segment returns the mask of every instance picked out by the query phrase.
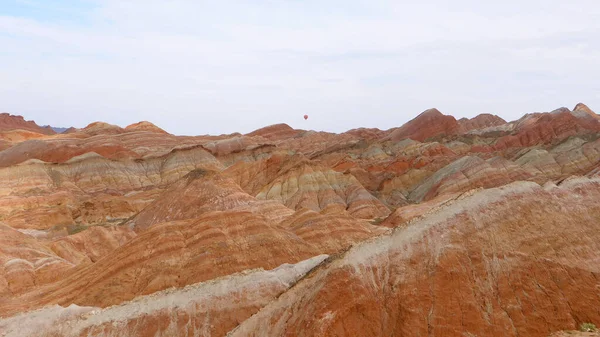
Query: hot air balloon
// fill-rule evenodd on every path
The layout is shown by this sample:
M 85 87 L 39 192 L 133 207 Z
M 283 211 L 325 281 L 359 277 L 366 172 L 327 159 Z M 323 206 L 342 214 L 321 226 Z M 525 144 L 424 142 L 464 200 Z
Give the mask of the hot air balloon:
M 306 121 L 308 119 L 308 115 L 305 115 L 303 116 Z

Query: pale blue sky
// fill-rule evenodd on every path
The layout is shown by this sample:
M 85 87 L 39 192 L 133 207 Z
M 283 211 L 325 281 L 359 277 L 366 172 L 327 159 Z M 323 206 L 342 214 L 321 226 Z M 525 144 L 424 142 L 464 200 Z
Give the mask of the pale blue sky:
M 597 0 L 556 1 L 510 0 L 493 3 L 472 0 L 388 1 L 347 0 L 189 1 L 127 0 L 83 1 L 0 0 L 0 110 L 22 115 L 41 124 L 81 127 L 98 119 L 122 126 L 147 119 L 175 134 L 192 134 L 243 132 L 283 121 L 294 127 L 338 132 L 362 126 L 386 129 L 400 125 L 432 106 L 459 118 L 489 111 L 512 121 L 527 112 L 549 111 L 562 106 L 572 107 L 581 100 L 597 111 L 600 107 L 600 5 Z M 307 122 L 301 118 L 304 114 L 311 116 Z

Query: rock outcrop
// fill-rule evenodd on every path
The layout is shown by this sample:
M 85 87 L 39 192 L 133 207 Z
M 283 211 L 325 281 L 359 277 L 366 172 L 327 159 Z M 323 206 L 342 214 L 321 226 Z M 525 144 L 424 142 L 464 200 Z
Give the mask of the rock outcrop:
M 428 109 L 401 127 L 393 131 L 389 136 L 390 140 L 397 141 L 407 138 L 418 141 L 424 141 L 430 138 L 438 136 L 446 136 L 456 134 L 460 128 L 459 124 L 454 117 L 445 115 L 436 109 Z
M 0 113 L 0 131 L 23 130 L 45 135 L 51 135 L 56 133 L 50 128 L 45 128 L 38 125 L 33 121 L 27 121 L 21 116 L 16 115 L 12 115 L 8 113 Z

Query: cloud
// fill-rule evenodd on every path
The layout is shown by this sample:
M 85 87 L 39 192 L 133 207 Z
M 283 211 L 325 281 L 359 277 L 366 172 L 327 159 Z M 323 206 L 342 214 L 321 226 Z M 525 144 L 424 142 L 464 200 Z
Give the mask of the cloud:
M 600 109 L 598 95 L 600 22 L 594 19 L 600 14 L 600 8 L 595 1 L 507 1 L 491 4 L 473 0 L 412 2 L 406 1 L 309 1 L 274 0 L 257 3 L 239 0 L 217 2 L 199 1 L 83 0 L 77 6 L 55 5 L 61 9 L 74 11 L 76 19 L 67 21 L 55 14 L 45 18 L 31 10 L 0 12 L 0 79 L 0 109 L 22 114 L 43 124 L 83 126 L 98 119 L 122 125 L 147 119 L 174 133 L 185 134 L 244 132 L 269 124 L 283 122 L 298 127 L 337 131 L 363 126 L 387 129 L 401 124 L 427 108 L 434 107 L 457 116 L 473 116 L 480 112 L 493 112 L 511 120 L 526 112 L 547 110 L 584 101 L 593 108 Z M 304 112 L 312 115 L 308 122 L 301 118 Z M 28 5 L 35 8 L 42 2 L 33 2 Z

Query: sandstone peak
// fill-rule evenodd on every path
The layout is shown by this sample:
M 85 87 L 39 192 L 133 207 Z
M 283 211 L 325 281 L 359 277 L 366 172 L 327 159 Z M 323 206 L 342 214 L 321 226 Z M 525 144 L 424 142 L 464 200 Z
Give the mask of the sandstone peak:
M 429 138 L 440 136 L 456 134 L 459 129 L 459 125 L 454 117 L 442 114 L 439 110 L 433 108 L 424 111 L 416 117 L 399 128 L 395 129 L 389 136 L 390 139 L 396 141 L 408 138 L 419 141 L 423 141 Z
M 432 118 L 433 117 L 438 117 L 445 116 L 436 108 L 429 108 L 418 115 L 415 119 L 426 117 Z
M 140 122 L 129 125 L 125 128 L 125 130 L 132 131 L 149 131 L 153 132 L 164 133 L 168 133 L 154 124 L 148 121 L 140 121 Z
M 600 116 L 598 115 L 593 111 L 586 105 L 582 103 L 578 103 L 573 110 L 573 114 L 576 116 L 581 117 L 590 117 L 597 120 L 600 120 Z
M 93 122 L 88 125 L 82 129 L 83 132 L 94 135 L 101 134 L 115 134 L 122 133 L 124 130 L 120 127 L 116 125 L 110 124 L 105 122 L 97 121 L 98 122 Z
M 279 123 L 281 124 L 276 124 L 264 127 L 247 134 L 247 136 L 260 136 L 270 140 L 278 140 L 282 139 L 291 138 L 298 134 L 300 131 L 294 129 L 288 125 L 284 123 Z
M 595 112 L 591 110 L 588 106 L 583 103 L 579 103 L 574 107 L 573 111 L 583 111 L 591 114 L 595 114 Z
M 461 132 L 467 132 L 473 130 L 495 127 L 506 124 L 507 122 L 499 116 L 487 113 L 482 113 L 470 119 L 468 118 L 462 118 L 458 120 L 458 122 L 461 128 Z
M 116 125 L 115 125 L 100 121 L 96 121 L 89 124 L 85 127 L 84 126 L 83 130 L 97 129 L 104 128 L 120 128 Z

